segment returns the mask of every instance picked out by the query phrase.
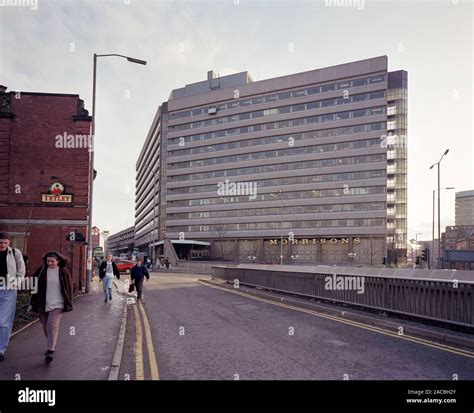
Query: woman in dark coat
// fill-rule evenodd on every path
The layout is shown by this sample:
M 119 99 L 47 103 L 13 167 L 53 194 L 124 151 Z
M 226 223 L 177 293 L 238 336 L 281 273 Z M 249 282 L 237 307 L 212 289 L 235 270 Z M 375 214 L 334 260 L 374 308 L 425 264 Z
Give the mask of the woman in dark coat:
M 56 347 L 62 314 L 73 310 L 72 299 L 73 295 L 72 276 L 66 268 L 68 260 L 57 251 L 50 251 L 43 256 L 43 265 L 37 269 L 33 276 L 38 278 L 38 291 L 31 296 L 30 305 L 30 310 L 38 314 L 44 330 L 47 340 L 47 350 L 45 354 L 45 364 L 51 363 Z

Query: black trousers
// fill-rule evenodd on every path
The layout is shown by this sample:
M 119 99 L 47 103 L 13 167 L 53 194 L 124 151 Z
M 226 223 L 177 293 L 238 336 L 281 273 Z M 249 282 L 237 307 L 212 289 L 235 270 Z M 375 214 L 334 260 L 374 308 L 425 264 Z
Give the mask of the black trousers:
M 134 282 L 135 287 L 138 295 L 138 299 L 141 299 L 142 296 L 144 279 L 146 277 L 142 277 L 139 279 L 135 279 Z

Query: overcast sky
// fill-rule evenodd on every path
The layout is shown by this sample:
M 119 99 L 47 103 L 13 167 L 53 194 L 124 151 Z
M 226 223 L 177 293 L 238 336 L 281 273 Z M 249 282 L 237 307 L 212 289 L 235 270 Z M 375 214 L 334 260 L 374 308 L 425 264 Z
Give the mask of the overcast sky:
M 421 231 L 420 239 L 431 239 L 432 190 L 436 187 L 436 171 L 427 169 L 450 147 L 450 152 L 442 163 L 442 186 L 456 186 L 456 191 L 474 189 L 472 101 L 473 58 L 472 51 L 473 6 L 470 1 L 452 0 L 399 2 L 362 0 L 304 1 L 254 1 L 248 0 L 178 1 L 115 0 L 105 1 L 59 0 L 0 0 L 0 83 L 15 91 L 77 93 L 85 100 L 86 107 L 91 111 L 92 53 L 120 53 L 149 61 L 147 66 L 136 65 L 118 58 L 104 58 L 99 61 L 98 72 L 96 144 L 96 168 L 98 172 L 94 189 L 94 224 L 113 233 L 134 224 L 135 163 L 159 103 L 168 99 L 171 89 L 205 79 L 208 69 L 224 75 L 247 70 L 255 81 L 382 55 L 388 55 L 389 70 L 408 70 L 409 94 L 408 136 L 409 146 L 408 190 L 409 238 Z M 442 191 L 442 226 L 454 224 L 454 191 Z

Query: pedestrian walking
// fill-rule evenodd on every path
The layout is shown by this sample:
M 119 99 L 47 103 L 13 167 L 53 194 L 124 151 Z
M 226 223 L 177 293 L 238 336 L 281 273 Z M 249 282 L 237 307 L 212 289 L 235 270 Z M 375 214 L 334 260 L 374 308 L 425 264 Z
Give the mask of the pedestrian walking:
M 103 283 L 103 289 L 105 297 L 104 302 L 107 304 L 108 300 L 112 301 L 112 284 L 114 276 L 120 279 L 120 273 L 116 264 L 113 258 L 112 254 L 108 254 L 107 259 L 102 262 L 99 269 L 99 276 Z
M 146 277 L 149 281 L 149 274 L 147 268 L 143 264 L 142 258 L 137 257 L 137 261 L 136 265 L 132 268 L 131 273 L 131 279 L 135 286 L 138 295 L 137 299 L 141 301 L 142 295 L 144 278 Z
M 4 360 L 6 351 L 10 338 L 16 311 L 17 289 L 8 289 L 8 281 L 7 276 L 21 278 L 25 276 L 25 266 L 22 254 L 19 250 L 10 247 L 10 239 L 6 234 L 0 233 L 0 278 L 1 282 L 0 293 L 0 361 Z
M 64 312 L 68 312 L 73 310 L 72 299 L 73 294 L 72 279 L 70 272 L 65 268 L 68 263 L 68 259 L 56 251 L 49 251 L 43 257 L 43 265 L 36 270 L 33 276 L 38 278 L 38 289 L 36 293 L 31 296 L 29 310 L 38 314 L 47 340 L 47 349 L 45 353 L 45 363 L 50 364 L 53 360 L 53 355 L 55 351 L 59 333 L 61 319 Z
M 166 269 L 169 269 L 170 267 L 170 262 L 168 258 L 169 257 L 166 257 L 165 262 Z

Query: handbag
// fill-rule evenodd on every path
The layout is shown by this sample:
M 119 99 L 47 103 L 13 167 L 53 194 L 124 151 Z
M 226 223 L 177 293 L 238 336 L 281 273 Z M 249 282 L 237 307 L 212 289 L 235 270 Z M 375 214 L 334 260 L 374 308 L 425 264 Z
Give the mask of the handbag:
M 39 314 L 39 313 L 33 310 L 33 293 L 30 297 L 28 306 L 26 312 L 34 316 L 38 316 Z
M 134 291 L 134 285 L 132 282 L 129 286 L 129 293 L 130 293 Z

